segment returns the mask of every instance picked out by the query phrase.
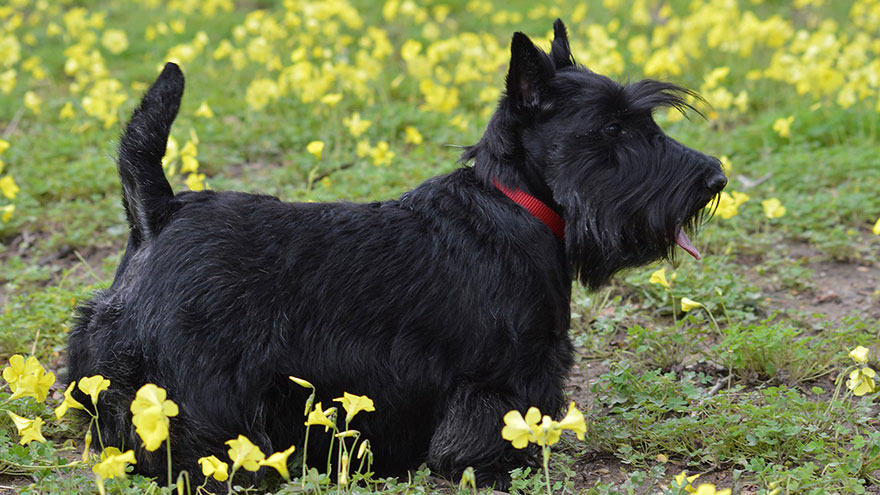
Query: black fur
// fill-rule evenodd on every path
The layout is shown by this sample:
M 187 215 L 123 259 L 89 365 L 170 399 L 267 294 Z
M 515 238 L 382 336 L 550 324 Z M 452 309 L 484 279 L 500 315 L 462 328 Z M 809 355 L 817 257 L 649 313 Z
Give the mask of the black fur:
M 352 425 L 372 441 L 378 474 L 399 474 L 424 462 L 443 475 L 457 477 L 466 466 L 475 466 L 479 484 L 507 488 L 510 469 L 528 463 L 528 452 L 515 450 L 499 435 L 505 412 L 534 406 L 554 414 L 563 407 L 563 384 L 573 359 L 568 335 L 572 279 L 598 288 L 617 271 L 671 255 L 678 229 L 696 227 L 703 207 L 727 183 L 716 160 L 670 140 L 652 120 L 652 110 L 661 106 L 686 107 L 687 91 L 667 83 L 644 81 L 624 86 L 574 64 L 562 22 L 557 20 L 551 54 L 542 53 L 523 33 L 514 34 L 506 92 L 479 143 L 466 149 L 462 158 L 475 164 L 425 182 L 399 199 L 378 203 L 291 204 L 267 196 L 209 191 L 173 194 L 160 166 L 169 130 L 177 112 L 184 85 L 180 69 L 169 63 L 134 114 L 119 147 L 119 168 L 131 237 L 112 285 L 83 305 L 69 343 L 70 381 L 100 373 L 113 382 L 98 404 L 103 441 L 136 449 L 136 472 L 165 478 L 165 452 L 144 452 L 131 424 L 129 405 L 137 389 L 149 381 L 165 388 L 181 410 L 170 426 L 174 468 L 200 476 L 195 459 L 212 454 L 225 459 L 225 441 L 244 433 L 268 453 L 303 442 L 303 405 L 307 392 L 287 379 L 290 374 L 313 382 L 325 407 L 345 391 L 374 398 L 376 412 L 359 414 Z M 536 195 L 566 220 L 565 241 L 494 187 L 494 180 Z M 322 459 L 329 440 L 320 429 L 311 431 L 309 458 Z

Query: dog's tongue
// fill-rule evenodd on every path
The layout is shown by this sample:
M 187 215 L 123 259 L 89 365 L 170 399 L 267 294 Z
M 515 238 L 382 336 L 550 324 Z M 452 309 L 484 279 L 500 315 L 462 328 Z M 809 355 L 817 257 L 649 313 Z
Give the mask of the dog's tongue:
M 698 250 L 694 247 L 689 238 L 683 229 L 679 229 L 676 236 L 676 243 L 688 253 L 696 259 L 701 261 L 701 256 Z

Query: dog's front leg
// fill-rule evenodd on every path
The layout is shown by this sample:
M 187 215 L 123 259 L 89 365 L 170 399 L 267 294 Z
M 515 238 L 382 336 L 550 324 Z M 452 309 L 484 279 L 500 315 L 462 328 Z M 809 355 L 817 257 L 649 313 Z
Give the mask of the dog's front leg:
M 484 385 L 462 384 L 450 395 L 444 416 L 431 439 L 428 461 L 429 467 L 440 474 L 458 480 L 466 467 L 474 467 L 477 484 L 481 487 L 492 487 L 496 490 L 505 491 L 510 487 L 509 470 L 529 463 L 530 456 L 527 450 L 517 450 L 501 437 L 502 421 L 504 414 L 513 409 L 521 409 L 521 404 L 497 390 L 487 389 Z

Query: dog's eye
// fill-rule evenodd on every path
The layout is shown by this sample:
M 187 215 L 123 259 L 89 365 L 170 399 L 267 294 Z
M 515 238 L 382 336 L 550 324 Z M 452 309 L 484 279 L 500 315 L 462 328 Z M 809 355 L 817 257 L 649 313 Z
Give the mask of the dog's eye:
M 616 123 L 612 123 L 605 126 L 603 130 L 605 134 L 611 137 L 616 137 L 620 135 L 621 131 L 621 127 Z

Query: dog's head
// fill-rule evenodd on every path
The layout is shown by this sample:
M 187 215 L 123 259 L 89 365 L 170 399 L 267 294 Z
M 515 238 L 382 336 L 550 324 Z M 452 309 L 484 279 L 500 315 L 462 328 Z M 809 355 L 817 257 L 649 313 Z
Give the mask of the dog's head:
M 509 187 L 518 187 L 542 200 L 564 217 L 566 250 L 574 274 L 584 284 L 596 288 L 607 282 L 616 271 L 673 256 L 676 244 L 697 258 L 701 257 L 686 235 L 699 225 L 705 207 L 728 183 L 717 159 L 684 146 L 666 135 L 653 119 L 653 110 L 665 107 L 689 110 L 688 96 L 698 98 L 694 93 L 670 83 L 647 80 L 623 85 L 576 64 L 571 53 L 564 24 L 558 19 L 554 25 L 555 35 L 549 55 L 538 48 L 523 33 L 514 33 L 505 93 L 480 142 L 465 149 L 463 160 L 474 160 L 477 172 L 488 185 L 495 180 Z

